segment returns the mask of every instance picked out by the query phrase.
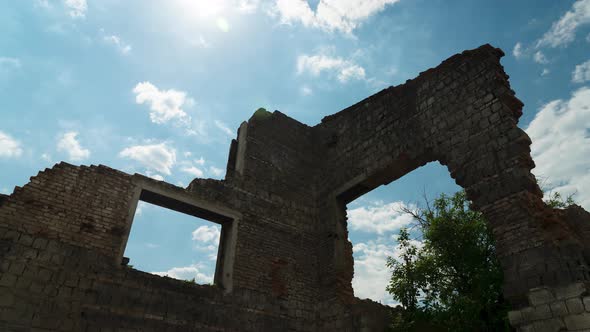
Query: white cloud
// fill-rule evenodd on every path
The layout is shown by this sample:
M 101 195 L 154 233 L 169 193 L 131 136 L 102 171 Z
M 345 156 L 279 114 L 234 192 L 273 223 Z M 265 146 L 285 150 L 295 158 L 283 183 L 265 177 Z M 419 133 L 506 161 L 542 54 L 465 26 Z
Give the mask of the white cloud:
M 203 177 L 204 174 L 202 170 L 194 166 L 187 166 L 181 168 L 181 171 L 187 173 L 196 177 Z
M 312 27 L 321 29 L 328 32 L 339 31 L 346 34 L 351 34 L 354 29 L 371 16 L 383 10 L 388 5 L 399 2 L 399 0 L 366 0 L 362 1 L 352 0 L 320 0 L 314 13 L 306 0 L 276 0 L 270 12 L 271 15 L 278 16 L 282 24 L 287 24 L 300 23 L 307 27 Z
M 21 143 L 6 133 L 0 131 L 0 158 L 3 157 L 10 158 L 15 157 L 19 157 L 23 151 L 21 147 Z
M 532 140 L 531 151 L 536 167 L 533 171 L 536 176 L 547 180 L 549 190 L 557 191 L 565 195 L 577 192 L 576 200 L 586 209 L 590 211 L 590 157 L 590 107 L 590 88 L 584 87 L 574 92 L 569 100 L 554 100 L 543 106 L 526 130 Z
M 338 80 L 343 83 L 347 82 L 352 79 L 361 80 L 365 78 L 365 73 L 364 68 L 361 67 L 357 65 L 351 65 L 343 68 L 341 70 L 338 74 Z
M 548 61 L 546 57 L 541 51 L 538 51 L 534 54 L 533 59 L 536 63 L 542 64 L 544 64 L 548 63 Z
M 209 170 L 213 175 L 218 177 L 223 175 L 224 171 L 223 169 L 212 166 L 211 167 L 210 165 Z
M 8 69 L 15 68 L 19 68 L 21 67 L 21 63 L 20 59 L 11 57 L 0 57 L 0 69 L 4 68 Z
M 385 290 L 391 276 L 391 270 L 386 266 L 387 258 L 395 256 L 396 245 L 392 244 L 377 243 L 373 240 L 366 243 L 359 243 L 353 246 L 353 251 L 355 255 L 354 266 L 354 276 L 352 282 L 353 288 L 356 296 L 362 299 L 367 298 L 383 303 L 389 304 L 393 300 L 390 294 Z
M 524 54 L 523 53 L 522 44 L 519 42 L 517 42 L 514 47 L 512 52 L 515 58 L 519 59 L 523 57 Z
M 581 26 L 590 23 L 590 0 L 578 0 L 573 4 L 572 8 L 563 15 L 558 21 L 554 22 L 550 30 L 546 32 L 543 36 L 537 43 L 537 47 L 547 46 L 552 47 L 565 46 L 574 40 L 576 31 Z
M 201 157 L 200 158 L 191 160 L 184 160 L 180 162 L 181 165 L 180 170 L 185 173 L 192 175 L 194 177 L 203 177 L 204 175 L 204 171 L 202 167 L 199 166 L 204 166 L 205 162 L 205 158 Z M 185 157 L 188 158 L 192 156 L 192 153 L 188 152 L 185 152 Z M 198 167 L 196 166 L 194 165 L 198 165 Z
M 315 14 L 310 7 L 306 0 L 277 0 L 272 9 L 271 14 L 275 15 L 279 15 L 281 23 L 286 24 L 291 24 L 298 21 L 307 27 L 317 25 Z
M 550 70 L 546 68 L 544 68 L 541 73 L 541 76 L 545 76 L 549 74 L 550 72 Z
M 160 247 L 160 245 L 152 243 L 146 243 L 145 245 L 146 247 L 151 249 L 155 249 Z
M 57 151 L 64 152 L 68 154 L 68 158 L 73 161 L 78 161 L 86 159 L 90 156 L 90 150 L 83 148 L 77 138 L 78 133 L 74 131 L 70 131 L 63 134 L 58 140 L 57 147 Z
M 590 32 L 586 37 L 586 41 L 589 42 L 590 42 Z
M 73 18 L 83 18 L 87 15 L 86 14 L 88 8 L 86 0 L 64 0 L 64 4 L 69 11 L 69 15 Z
M 312 95 L 313 93 L 313 91 L 309 86 L 305 85 L 301 87 L 300 90 L 301 95 L 306 96 Z
M 215 120 L 214 122 L 216 126 L 217 127 L 222 131 L 229 136 L 234 137 L 235 135 L 234 131 L 229 128 L 226 124 L 218 120 Z
M 203 157 L 198 158 L 200 159 L 195 159 L 194 162 L 199 165 L 201 165 L 201 166 L 205 164 L 205 161 Z
M 168 90 L 161 90 L 148 81 L 137 84 L 133 90 L 136 95 L 136 104 L 148 104 L 150 108 L 150 118 L 153 123 L 160 124 L 164 124 L 174 119 L 180 125 L 186 125 L 190 124 L 191 117 L 181 108 L 185 106 L 190 106 L 195 102 L 190 98 L 188 98 L 185 92 L 172 89 Z
M 358 243 L 353 246 L 354 260 L 354 277 L 352 281 L 353 288 L 356 296 L 360 298 L 368 298 L 381 303 L 391 305 L 396 303 L 390 294 L 386 292 L 386 287 L 389 282 L 391 275 L 391 271 L 386 265 L 387 257 L 392 257 L 398 261 L 401 251 L 393 236 L 388 239 L 384 238 L 380 238 L 363 243 Z M 421 242 L 411 240 L 412 244 L 418 247 L 422 246 Z
M 113 45 L 120 53 L 124 55 L 128 55 L 131 51 L 132 49 L 131 45 L 128 44 L 123 41 L 119 36 L 115 35 L 104 35 L 103 37 L 103 41 L 108 44 Z
M 331 57 L 323 55 L 300 55 L 297 60 L 297 73 L 299 74 L 307 72 L 317 77 L 322 71 L 338 69 L 345 65 L 345 61 L 341 58 L 337 57 Z
M 196 229 L 192 232 L 192 240 L 200 242 L 201 244 L 212 245 L 216 245 L 219 243 L 220 235 L 220 227 L 213 225 L 209 226 L 205 225 L 206 226 L 201 226 Z
M 186 123 L 186 127 L 185 134 L 191 136 L 199 136 L 203 138 L 208 136 L 207 132 L 209 124 L 204 121 L 197 121 L 193 119 L 190 123 Z M 181 123 L 180 123 L 180 125 L 185 125 Z
M 143 201 L 138 201 L 137 208 L 136 206 L 135 216 L 139 216 L 142 215 L 145 210 L 151 206 L 150 204 Z
M 41 158 L 41 159 L 48 162 L 49 163 L 53 162 L 52 161 L 52 157 L 48 153 L 44 153 L 40 156 Z
M 211 47 L 211 44 L 202 36 L 200 36 L 196 39 L 192 39 L 188 42 L 194 46 L 205 49 Z
M 340 57 L 333 57 L 325 55 L 304 55 L 299 56 L 297 59 L 297 74 L 309 73 L 313 76 L 318 76 L 323 72 L 330 72 L 336 74 L 337 79 L 342 83 L 345 83 L 352 79 L 360 80 L 365 79 L 365 72 L 364 68 L 349 60 L 346 60 Z
M 120 157 L 127 158 L 137 161 L 149 170 L 153 170 L 159 172 L 169 175 L 171 174 L 171 169 L 176 162 L 176 151 L 165 143 L 161 143 L 157 144 L 138 145 L 125 148 L 119 154 Z
M 184 267 L 174 267 L 166 271 L 160 272 L 150 272 L 153 274 L 162 276 L 166 276 L 177 279 L 182 280 L 190 280 L 194 278 L 197 283 L 202 284 L 207 284 L 213 282 L 213 277 L 205 274 L 201 272 L 201 265 L 191 265 Z
M 367 207 L 363 206 L 358 208 L 352 209 L 347 212 L 349 224 L 352 230 L 380 234 L 387 232 L 395 231 L 410 224 L 413 221 L 412 216 L 406 213 L 402 212 L 402 208 L 407 207 L 407 205 L 403 202 L 398 202 L 384 203 L 380 202 Z
M 147 170 L 145 173 L 145 175 L 155 180 L 160 181 L 164 181 L 164 177 L 160 174 L 156 173 L 154 173 L 151 171 Z
M 252 13 L 256 11 L 260 3 L 260 0 L 239 0 L 238 3 L 238 11 L 242 12 L 243 13 Z
M 589 60 L 579 65 L 576 65 L 574 72 L 572 74 L 572 82 L 577 83 L 582 83 L 588 81 L 590 81 L 590 60 Z

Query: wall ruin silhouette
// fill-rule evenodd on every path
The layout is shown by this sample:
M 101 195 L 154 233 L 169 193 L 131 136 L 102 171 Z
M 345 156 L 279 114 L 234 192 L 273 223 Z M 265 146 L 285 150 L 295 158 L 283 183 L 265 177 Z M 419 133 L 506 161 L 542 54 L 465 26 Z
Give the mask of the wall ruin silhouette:
M 404 84 L 384 90 L 310 127 L 279 113 L 258 112 L 240 126 L 237 139 L 232 141 L 225 180 L 196 179 L 185 189 L 136 174 L 131 175 L 103 166 L 77 166 L 61 163 L 43 171 L 9 195 L 0 195 L 0 331 L 382 331 L 388 323 L 389 308 L 372 301 L 355 298 L 351 284 L 353 271 L 352 246 L 347 237 L 346 204 L 366 192 L 394 180 L 433 160 L 447 166 L 454 181 L 465 189 L 474 207 L 483 213 L 492 227 L 505 278 L 504 295 L 514 305 L 509 320 L 521 331 L 549 331 L 590 329 L 589 269 L 590 255 L 590 214 L 577 206 L 566 210 L 551 209 L 542 202 L 542 194 L 533 175 L 528 136 L 517 125 L 523 104 L 515 97 L 500 62 L 503 52 L 489 45 L 455 55 Z M 221 247 L 214 285 L 195 285 L 134 270 L 121 264 L 138 199 L 147 201 L 222 224 Z

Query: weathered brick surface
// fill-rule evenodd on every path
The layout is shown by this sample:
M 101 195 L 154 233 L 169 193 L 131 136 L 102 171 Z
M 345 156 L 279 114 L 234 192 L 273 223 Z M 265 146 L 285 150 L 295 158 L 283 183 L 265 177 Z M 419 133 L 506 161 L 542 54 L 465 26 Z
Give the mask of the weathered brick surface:
M 530 139 L 517 125 L 523 104 L 514 96 L 500 62 L 502 51 L 488 45 L 456 55 L 400 86 L 390 87 L 310 127 L 279 113 L 258 112 L 240 126 L 238 138 L 231 143 L 225 180 L 196 179 L 185 189 L 137 175 L 130 175 L 102 166 L 78 167 L 61 163 L 34 176 L 29 183 L 8 196 L 0 195 L 0 331 L 381 331 L 386 327 L 391 309 L 374 302 L 355 298 L 350 284 L 354 273 L 351 244 L 348 240 L 346 204 L 366 192 L 390 182 L 431 161 L 441 162 L 491 224 L 505 275 L 504 293 L 516 308 L 508 318 L 521 332 L 589 328 L 587 304 L 590 214 L 578 207 L 555 211 L 542 203 L 542 194 L 530 171 L 534 164 L 530 156 Z M 194 285 L 133 270 L 120 264 L 138 198 L 199 216 L 203 215 L 222 224 L 222 250 L 216 274 L 216 286 Z
M 590 329 L 590 315 L 584 304 L 590 287 L 589 283 L 574 283 L 564 286 L 551 288 L 547 287 L 532 289 L 529 294 L 530 305 L 519 310 L 514 310 L 509 313 L 509 319 L 512 325 L 516 327 L 519 332 L 532 330 L 535 331 L 585 331 Z M 537 305 L 539 297 L 544 304 Z

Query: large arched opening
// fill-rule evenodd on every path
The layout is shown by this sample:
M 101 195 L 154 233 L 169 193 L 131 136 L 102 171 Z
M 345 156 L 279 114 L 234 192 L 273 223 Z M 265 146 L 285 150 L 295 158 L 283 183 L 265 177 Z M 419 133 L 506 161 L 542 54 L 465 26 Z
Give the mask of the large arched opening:
M 464 189 L 472 207 L 483 214 L 493 232 L 498 257 L 504 273 L 503 296 L 517 308 L 528 305 L 527 293 L 535 287 L 564 285 L 581 280 L 589 280 L 588 268 L 582 255 L 583 241 L 559 215 L 542 201 L 542 193 L 531 170 L 535 165 L 530 155 L 530 138 L 517 124 L 523 104 L 514 96 L 499 60 L 503 53 L 499 50 L 484 46 L 476 51 L 464 53 L 447 60 L 434 70 L 430 70 L 401 86 L 391 87 L 323 120 L 316 128 L 318 136 L 326 142 L 327 150 L 323 154 L 325 169 L 319 184 L 319 195 L 325 197 L 320 215 L 332 241 L 321 247 L 323 258 L 328 262 L 321 273 L 323 278 L 334 285 L 333 292 L 345 302 L 354 302 L 352 283 L 354 273 L 352 245 L 348 239 L 347 204 L 380 186 L 388 184 L 428 163 L 437 161 L 445 166 L 456 184 Z
M 442 194 L 451 195 L 461 189 L 450 176 L 446 167 L 437 162 L 432 162 L 405 175 L 390 184 L 378 187 L 347 204 L 347 218 L 348 238 L 352 245 L 354 264 L 354 272 L 352 284 L 355 297 L 362 299 L 367 298 L 386 305 L 393 305 L 398 304 L 385 289 L 391 277 L 391 269 L 386 266 L 388 257 L 399 258 L 399 250 L 397 237 L 401 228 L 408 228 L 413 242 L 419 246 L 422 239 L 421 231 L 412 216 L 403 211 L 406 209 L 425 208 L 426 201 L 431 202 Z

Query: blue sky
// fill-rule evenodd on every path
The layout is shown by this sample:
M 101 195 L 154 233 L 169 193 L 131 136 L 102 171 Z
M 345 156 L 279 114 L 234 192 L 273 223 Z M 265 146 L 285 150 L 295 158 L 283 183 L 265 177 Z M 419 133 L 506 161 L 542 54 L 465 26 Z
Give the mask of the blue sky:
M 322 117 L 336 112 L 388 86 L 400 84 L 458 52 L 489 43 L 507 52 L 502 61 L 515 91 L 525 105 L 520 125 L 533 139 L 532 153 L 537 165 L 534 173 L 544 179 L 546 188 L 567 193 L 576 192 L 579 203 L 590 209 L 590 14 L 590 0 L 567 1 L 539 0 L 520 1 L 428 0 L 313 0 L 216 0 L 119 1 L 111 0 L 40 0 L 20 1 L 0 0 L 0 192 L 11 193 L 14 187 L 24 185 L 31 175 L 62 160 L 77 164 L 104 164 L 131 173 L 137 172 L 184 187 L 195 177 L 223 178 L 230 140 L 236 136 L 236 128 L 259 107 L 282 112 L 308 125 L 318 124 Z M 424 190 L 431 198 L 442 192 L 451 193 L 458 189 L 443 166 L 430 164 L 389 185 L 377 189 L 349 205 L 349 228 L 355 254 L 355 295 L 391 303 L 384 291 L 388 273 L 384 266 L 385 256 L 397 254 L 393 235 L 410 220 L 397 212 L 400 207 L 418 203 Z M 210 283 L 214 262 L 210 257 L 219 232 L 212 224 L 144 205 L 137 217 L 127 252 L 136 268 Z M 161 232 L 166 222 L 176 225 L 167 235 Z

